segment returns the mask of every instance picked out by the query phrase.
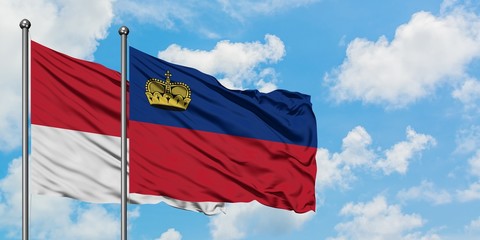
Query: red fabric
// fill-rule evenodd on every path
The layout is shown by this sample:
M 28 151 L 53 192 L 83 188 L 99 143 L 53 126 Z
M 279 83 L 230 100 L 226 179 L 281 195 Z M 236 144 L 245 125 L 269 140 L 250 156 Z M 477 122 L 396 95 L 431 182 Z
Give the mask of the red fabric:
M 131 128 L 129 133 L 132 140 L 130 144 L 130 192 L 155 195 L 165 195 L 177 199 L 189 201 L 249 202 L 255 200 L 265 205 L 285 209 L 292 209 L 299 213 L 315 210 L 315 183 L 316 167 L 315 158 L 316 148 L 248 138 L 188 129 L 134 121 L 130 121 Z
M 130 192 L 160 195 L 187 201 L 238 202 L 248 202 L 256 200 L 263 204 L 277 208 L 290 209 L 300 213 L 315 210 L 315 177 L 316 173 L 315 156 L 317 148 L 256 139 L 168 126 L 130 121 L 130 126 L 137 125 L 129 130 L 130 150 Z M 114 136 L 120 136 L 120 74 L 99 64 L 73 58 L 50 49 L 32 41 L 31 118 L 33 124 Z
M 78 59 L 63 54 L 31 41 L 31 104 L 32 124 L 68 129 L 114 136 L 120 136 L 120 98 L 121 94 L 120 85 L 121 75 L 117 72 L 107 68 L 99 64 Z

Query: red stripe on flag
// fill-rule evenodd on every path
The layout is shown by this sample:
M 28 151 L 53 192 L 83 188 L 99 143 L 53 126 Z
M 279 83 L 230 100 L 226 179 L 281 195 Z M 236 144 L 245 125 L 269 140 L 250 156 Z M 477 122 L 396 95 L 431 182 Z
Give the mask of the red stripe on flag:
M 74 58 L 53 50 L 32 41 L 31 46 L 32 51 L 31 56 L 32 65 L 31 84 L 31 100 L 32 124 L 54 127 L 115 136 L 120 136 L 120 74 L 99 64 Z
M 263 204 L 273 207 L 293 210 L 300 213 L 315 210 L 315 185 L 316 165 L 315 158 L 316 148 L 248 138 L 188 129 L 153 124 L 134 121 L 130 121 L 130 192 L 146 194 L 162 195 L 187 201 L 205 201 L 248 202 L 255 200 Z

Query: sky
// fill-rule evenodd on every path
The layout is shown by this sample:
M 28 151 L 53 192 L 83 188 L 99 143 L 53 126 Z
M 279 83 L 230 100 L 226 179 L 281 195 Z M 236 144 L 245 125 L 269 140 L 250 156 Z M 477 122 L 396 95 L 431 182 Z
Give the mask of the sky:
M 120 40 L 118 29 L 124 25 L 129 28 L 128 43 L 135 48 L 168 61 L 196 68 L 217 78 L 225 86 L 232 89 L 257 89 L 263 92 L 284 89 L 310 95 L 316 117 L 318 137 L 316 195 L 317 211 L 303 214 L 267 207 L 254 202 L 227 204 L 226 213 L 211 217 L 198 213 L 175 209 L 164 204 L 150 205 L 128 205 L 129 239 L 184 240 L 296 239 L 307 240 L 330 239 L 479 239 L 480 230 L 480 5 L 477 1 L 461 0 L 384 1 L 328 0 L 214 0 L 210 1 L 130 0 L 0 0 L 0 73 L 0 239 L 20 239 L 21 233 L 21 32 L 18 23 L 24 18 L 31 20 L 30 38 L 44 45 L 75 57 L 100 63 L 112 69 L 120 70 Z M 115 204 L 91 204 L 65 198 L 32 195 L 31 205 L 31 239 L 120 239 L 120 207 Z

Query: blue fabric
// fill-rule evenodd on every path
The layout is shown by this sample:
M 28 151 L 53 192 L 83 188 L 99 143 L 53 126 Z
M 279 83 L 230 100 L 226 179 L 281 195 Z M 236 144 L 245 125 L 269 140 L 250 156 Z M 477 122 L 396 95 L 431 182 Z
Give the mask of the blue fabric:
M 304 94 L 282 90 L 276 90 L 267 94 L 261 93 L 256 90 L 230 90 L 224 87 L 213 77 L 195 69 L 170 63 L 144 53 L 130 46 L 130 86 L 130 120 L 170 126 L 265 140 L 312 147 L 317 147 L 316 123 L 309 96 Z M 186 111 L 178 111 L 152 107 L 149 103 L 145 94 L 145 85 L 148 79 L 153 78 L 165 80 L 165 73 L 168 69 L 172 75 L 171 82 L 183 82 L 191 88 L 191 101 Z

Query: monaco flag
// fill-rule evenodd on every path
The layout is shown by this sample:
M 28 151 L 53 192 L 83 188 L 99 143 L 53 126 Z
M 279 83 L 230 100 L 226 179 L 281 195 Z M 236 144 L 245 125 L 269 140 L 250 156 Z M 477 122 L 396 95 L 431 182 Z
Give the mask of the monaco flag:
M 226 89 L 213 77 L 194 69 L 170 63 L 144 53 L 131 47 L 130 52 L 130 120 L 129 124 L 131 172 L 130 177 L 130 192 L 166 196 L 186 201 L 239 202 L 257 201 L 267 206 L 290 210 L 300 213 L 315 210 L 315 187 L 316 165 L 315 156 L 317 149 L 316 123 L 309 95 L 282 90 L 278 90 L 265 94 L 252 89 L 243 91 Z
M 31 185 L 32 193 L 62 196 L 94 203 L 120 203 L 120 177 L 121 173 L 120 156 L 120 74 L 99 64 L 77 59 L 55 51 L 32 41 L 31 46 L 31 151 Z M 206 214 L 213 214 L 219 212 L 223 207 L 223 203 L 219 201 L 181 201 L 170 197 L 135 194 L 129 194 L 129 202 L 134 203 L 156 203 L 163 201 L 172 206 L 184 209 L 200 211 Z

